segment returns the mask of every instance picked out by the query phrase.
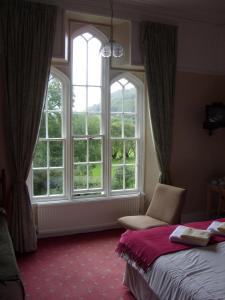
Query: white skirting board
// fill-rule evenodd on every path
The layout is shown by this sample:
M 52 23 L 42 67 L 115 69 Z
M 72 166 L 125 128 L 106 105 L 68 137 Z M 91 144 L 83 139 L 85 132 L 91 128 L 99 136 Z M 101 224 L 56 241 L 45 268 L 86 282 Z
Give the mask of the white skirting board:
M 117 221 L 118 218 L 126 215 L 131 215 L 140 214 L 143 206 L 143 196 L 135 196 L 127 197 L 102 200 L 95 200 L 75 202 L 63 201 L 65 202 L 43 203 L 37 203 L 37 232 L 39 237 L 63 235 L 68 234 L 92 231 L 114 228 L 119 227 Z

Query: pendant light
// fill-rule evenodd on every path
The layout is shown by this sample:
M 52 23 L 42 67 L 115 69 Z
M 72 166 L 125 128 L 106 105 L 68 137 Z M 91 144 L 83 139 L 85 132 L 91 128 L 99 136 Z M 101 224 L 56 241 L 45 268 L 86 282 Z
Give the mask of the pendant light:
M 101 47 L 100 52 L 101 56 L 107 58 L 112 57 L 119 58 L 123 56 L 124 52 L 124 50 L 122 46 L 118 43 L 113 40 L 113 0 L 109 0 L 110 8 L 111 12 L 110 29 L 110 38 L 108 42 Z

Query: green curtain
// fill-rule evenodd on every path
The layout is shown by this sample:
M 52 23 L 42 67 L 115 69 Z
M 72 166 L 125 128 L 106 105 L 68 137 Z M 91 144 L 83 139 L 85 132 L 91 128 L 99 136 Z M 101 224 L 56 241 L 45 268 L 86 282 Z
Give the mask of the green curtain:
M 33 220 L 32 209 L 30 199 L 26 182 L 31 165 L 35 146 L 39 128 L 41 115 L 45 97 L 50 69 L 53 47 L 55 32 L 57 9 L 55 6 L 20 1 L 19 4 L 16 0 L 15 3 L 0 5 L 0 65 L 2 74 L 1 78 L 3 87 L 3 105 L 5 132 L 5 140 L 8 156 L 9 173 L 12 184 L 10 191 L 9 225 L 13 243 L 16 251 L 22 253 L 33 251 L 37 249 L 37 241 L 36 232 Z
M 149 100 L 150 115 L 155 147 L 161 174 L 159 181 L 162 183 L 171 184 L 170 173 L 170 162 L 172 142 L 173 116 L 175 87 L 176 65 L 176 52 L 177 30 L 175 26 L 168 25 L 149 22 L 143 22 L 141 25 L 141 46 L 143 51 L 144 63 L 147 81 Z

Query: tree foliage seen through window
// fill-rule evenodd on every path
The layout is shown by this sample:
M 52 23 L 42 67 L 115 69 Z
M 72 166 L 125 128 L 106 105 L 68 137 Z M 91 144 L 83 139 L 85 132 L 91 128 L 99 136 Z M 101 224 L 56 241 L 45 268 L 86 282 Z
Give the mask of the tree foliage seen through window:
M 51 75 L 49 81 L 48 90 L 45 108 L 43 112 L 39 134 L 39 140 L 36 147 L 35 156 L 33 162 L 33 193 L 38 196 L 50 194 L 51 195 L 63 194 L 64 160 L 64 143 L 62 137 L 62 105 L 63 89 L 61 81 Z M 123 110 L 122 107 L 121 95 L 118 91 L 111 94 L 111 119 L 110 134 L 112 138 L 111 144 L 112 180 L 112 190 L 123 189 L 123 178 L 125 178 L 125 189 L 135 188 L 135 168 L 134 166 L 136 158 L 136 141 L 131 138 L 135 138 L 135 116 L 131 113 L 135 113 L 135 100 L 136 94 L 134 88 L 130 88 L 123 100 Z M 90 185 L 92 188 L 100 185 L 99 179 L 101 176 L 101 165 L 97 162 L 101 161 L 101 141 L 96 139 L 87 142 L 87 140 L 75 141 L 74 146 L 76 150 L 74 153 L 74 161 L 79 162 L 86 162 L 87 158 L 87 143 L 89 143 L 89 161 L 93 163 L 91 169 L 90 175 L 92 178 Z M 90 113 L 88 121 L 89 134 L 92 135 L 98 134 L 100 129 L 100 122 L 98 114 L 100 108 L 95 104 L 89 108 Z M 85 188 L 85 179 L 87 175 L 86 167 L 81 166 L 74 169 L 74 180 L 76 179 L 75 187 L 79 189 Z M 75 116 L 72 120 L 72 127 L 74 132 L 78 135 L 84 134 L 85 127 L 84 127 L 86 115 L 81 113 Z M 124 115 L 120 112 L 131 112 Z

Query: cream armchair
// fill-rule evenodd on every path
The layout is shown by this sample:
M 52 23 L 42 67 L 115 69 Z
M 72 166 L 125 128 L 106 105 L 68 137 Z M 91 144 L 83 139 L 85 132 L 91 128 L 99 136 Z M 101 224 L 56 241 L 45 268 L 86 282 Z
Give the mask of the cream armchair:
M 185 199 L 186 191 L 185 189 L 168 185 L 158 183 L 155 188 L 151 202 L 147 211 L 145 215 L 127 216 L 119 218 L 118 221 L 121 225 L 127 229 L 138 230 L 143 229 L 147 229 L 153 227 L 162 226 L 172 224 L 178 224 L 180 221 L 181 214 Z

